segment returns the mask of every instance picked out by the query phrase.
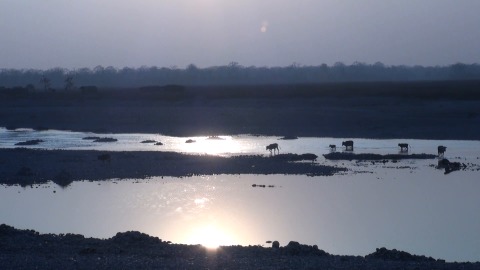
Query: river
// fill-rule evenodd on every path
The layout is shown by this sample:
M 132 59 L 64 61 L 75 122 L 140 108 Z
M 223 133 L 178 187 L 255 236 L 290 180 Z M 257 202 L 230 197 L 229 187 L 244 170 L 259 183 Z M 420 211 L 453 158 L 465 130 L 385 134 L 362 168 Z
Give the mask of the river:
M 0 128 L 0 148 L 12 148 L 18 142 L 40 138 L 43 142 L 30 148 L 79 150 L 88 149 L 119 151 L 172 151 L 193 154 L 212 154 L 225 156 L 258 154 L 269 155 L 264 146 L 274 142 L 279 144 L 281 153 L 314 153 L 320 156 L 317 163 L 347 167 L 349 172 L 332 176 L 310 177 L 302 175 L 229 175 L 199 176 L 182 178 L 158 177 L 147 179 L 112 180 L 104 182 L 75 182 L 64 189 L 53 183 L 29 187 L 4 186 L 0 190 L 0 222 L 23 229 L 33 229 L 43 233 L 76 233 L 91 237 L 109 238 L 121 231 L 136 230 L 176 243 L 199 244 L 210 246 L 241 244 L 270 246 L 265 241 L 278 240 L 284 246 L 291 240 L 313 245 L 333 254 L 366 255 L 383 246 L 451 261 L 480 261 L 480 211 L 480 165 L 480 141 L 397 140 L 378 140 L 354 138 L 301 138 L 294 140 L 249 135 L 223 136 L 213 140 L 206 137 L 179 138 L 155 134 L 99 134 L 51 130 L 37 131 L 26 129 L 11 131 Z M 445 157 L 452 161 L 465 163 L 468 168 L 448 174 L 436 167 L 438 159 L 390 162 L 327 161 L 321 155 L 329 152 L 329 144 L 337 144 L 337 151 L 342 151 L 341 142 L 346 139 L 353 139 L 355 143 L 354 153 L 398 153 L 398 143 L 405 142 L 411 146 L 410 153 L 435 153 L 438 145 L 447 145 Z M 87 136 L 111 137 L 119 141 L 111 143 L 98 143 L 82 139 Z M 161 141 L 162 146 L 140 142 L 145 140 Z M 190 138 L 196 143 L 184 143 Z

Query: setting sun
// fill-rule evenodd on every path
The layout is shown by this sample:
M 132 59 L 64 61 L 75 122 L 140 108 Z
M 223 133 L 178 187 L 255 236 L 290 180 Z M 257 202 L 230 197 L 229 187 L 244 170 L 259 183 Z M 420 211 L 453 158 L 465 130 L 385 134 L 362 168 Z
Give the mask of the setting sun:
M 192 230 L 189 238 L 188 242 L 192 244 L 199 244 L 207 248 L 211 249 L 215 249 L 220 246 L 233 245 L 234 241 L 232 237 L 225 231 L 221 228 L 212 224 L 201 226 Z

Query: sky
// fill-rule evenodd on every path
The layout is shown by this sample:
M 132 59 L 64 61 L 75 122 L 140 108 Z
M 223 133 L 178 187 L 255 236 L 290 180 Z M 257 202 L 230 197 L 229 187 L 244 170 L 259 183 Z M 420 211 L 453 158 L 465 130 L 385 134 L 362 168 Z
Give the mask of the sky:
M 351 64 L 357 61 L 372 64 L 378 61 L 388 65 L 406 65 L 443 66 L 458 63 L 480 63 L 480 0 L 474 0 L 41 0 L 0 0 L 0 68 L 23 68 L 46 69 L 57 67 L 71 69 L 96 66 L 131 67 L 150 66 L 183 68 L 190 64 L 202 67 L 218 66 L 236 62 L 244 66 L 287 66 L 295 63 L 299 65 L 332 65 L 336 62 Z

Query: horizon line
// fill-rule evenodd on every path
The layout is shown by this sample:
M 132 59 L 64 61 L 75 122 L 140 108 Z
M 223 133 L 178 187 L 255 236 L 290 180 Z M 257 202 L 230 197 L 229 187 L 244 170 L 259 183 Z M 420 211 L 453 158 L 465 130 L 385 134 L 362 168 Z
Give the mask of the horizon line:
M 190 68 L 193 68 L 201 70 L 214 68 L 225 67 L 248 68 L 266 68 L 270 69 L 275 68 L 297 68 L 320 67 L 325 66 L 330 68 L 337 66 L 377 66 L 385 68 L 398 67 L 403 67 L 412 68 L 416 67 L 429 68 L 443 68 L 458 65 L 475 66 L 480 64 L 472 61 L 472 63 L 458 62 L 452 64 L 442 65 L 419 65 L 421 64 L 407 65 L 403 64 L 391 65 L 378 61 L 374 63 L 371 63 L 355 61 L 351 64 L 347 64 L 341 61 L 338 61 L 331 65 L 324 63 L 316 65 L 308 65 L 295 62 L 289 65 L 277 66 L 273 65 L 271 66 L 265 65 L 261 66 L 251 65 L 243 65 L 237 62 L 233 61 L 224 65 L 215 65 L 200 67 L 193 63 L 189 64 L 184 67 L 180 67 L 176 65 L 164 66 L 151 65 L 129 66 L 117 67 L 119 66 L 105 65 L 106 66 L 100 64 L 92 67 L 79 67 L 69 68 L 58 66 L 47 68 L 32 68 L 34 67 L 26 68 L 27 67 L 19 68 L 0 67 L 0 72 L 7 70 L 22 70 L 43 71 L 56 70 L 60 69 L 64 71 L 73 71 L 85 69 L 95 70 L 96 69 L 113 69 L 117 70 L 128 69 L 149 69 L 151 68 L 177 70 L 186 70 Z

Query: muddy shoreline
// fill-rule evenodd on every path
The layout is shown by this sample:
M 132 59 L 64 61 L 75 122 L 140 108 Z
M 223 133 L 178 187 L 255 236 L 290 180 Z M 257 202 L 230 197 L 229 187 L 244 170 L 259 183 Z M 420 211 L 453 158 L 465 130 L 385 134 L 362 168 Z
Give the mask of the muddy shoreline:
M 68 186 L 71 182 L 84 180 L 95 181 L 118 179 L 146 178 L 158 176 L 186 177 L 196 175 L 233 174 L 300 174 L 312 176 L 326 176 L 345 171 L 345 168 L 321 165 L 312 161 L 302 162 L 302 155 L 290 154 L 282 154 L 271 157 L 267 156 L 245 156 L 223 157 L 207 155 L 190 155 L 172 152 L 148 151 L 110 152 L 105 151 L 83 150 L 70 151 L 66 150 L 48 150 L 16 148 L 12 149 L 0 149 L 0 183 L 8 185 L 25 185 L 41 184 L 52 181 L 61 186 Z

